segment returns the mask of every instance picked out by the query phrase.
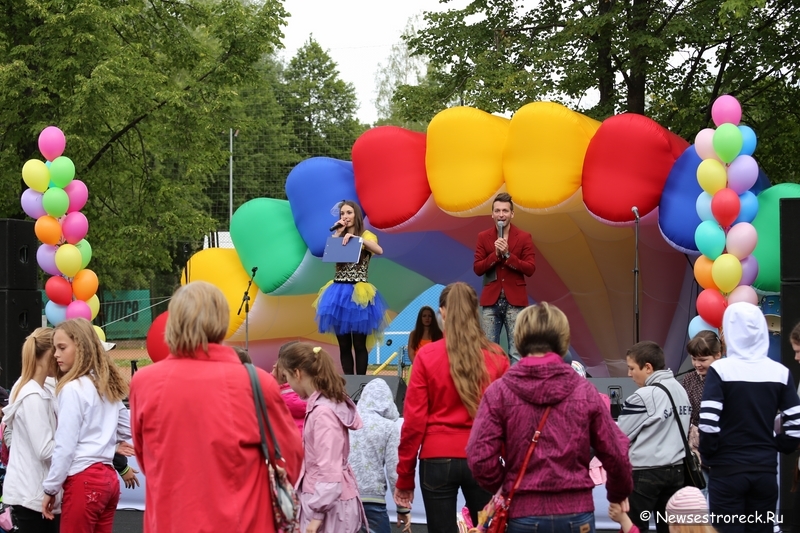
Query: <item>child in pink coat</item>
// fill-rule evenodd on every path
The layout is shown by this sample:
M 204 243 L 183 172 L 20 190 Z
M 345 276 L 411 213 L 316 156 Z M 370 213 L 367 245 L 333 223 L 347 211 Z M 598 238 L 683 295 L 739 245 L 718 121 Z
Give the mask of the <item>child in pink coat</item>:
M 347 397 L 344 379 L 338 375 L 330 355 L 320 348 L 307 343 L 297 342 L 280 351 L 278 362 L 278 368 L 294 391 L 307 402 L 303 439 L 305 454 L 298 495 L 300 506 L 299 521 L 300 531 L 306 533 L 358 533 L 367 522 L 360 498 L 356 479 L 348 461 L 350 451 L 349 430 L 359 430 L 362 426 L 362 421 L 353 402 Z

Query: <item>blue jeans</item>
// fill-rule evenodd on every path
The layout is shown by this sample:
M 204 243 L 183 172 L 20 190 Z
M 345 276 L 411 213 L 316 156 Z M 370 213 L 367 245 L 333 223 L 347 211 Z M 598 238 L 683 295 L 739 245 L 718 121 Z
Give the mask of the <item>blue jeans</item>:
M 370 533 L 391 533 L 391 527 L 386 505 L 372 502 L 363 502 L 363 507 L 368 521 Z
M 500 334 L 503 327 L 505 328 L 509 351 L 509 358 L 512 365 L 520 360 L 520 356 L 516 348 L 514 341 L 514 329 L 518 314 L 525 308 L 513 306 L 508 303 L 504 295 L 501 294 L 497 301 L 494 305 L 481 308 L 481 315 L 482 327 L 489 340 L 498 344 L 500 343 Z
M 455 458 L 420 459 L 419 474 L 427 521 L 427 528 L 430 533 L 458 533 L 458 526 L 456 521 L 457 511 L 457 497 L 459 488 L 461 489 L 474 524 L 477 524 L 477 513 L 490 501 L 492 494 L 480 487 L 473 477 L 467 465 L 466 459 Z
M 534 516 L 510 519 L 506 533 L 595 533 L 595 522 L 594 513 L 589 512 L 564 515 Z

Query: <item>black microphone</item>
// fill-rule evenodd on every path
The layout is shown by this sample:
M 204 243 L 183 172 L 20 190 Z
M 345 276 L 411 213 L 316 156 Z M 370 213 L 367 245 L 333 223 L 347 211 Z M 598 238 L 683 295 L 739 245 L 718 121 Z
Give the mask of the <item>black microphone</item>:
M 503 238 L 504 222 L 505 221 L 499 220 L 496 223 L 498 238 Z
M 636 220 L 638 221 L 640 217 L 638 209 L 638 207 L 634 206 L 631 209 L 631 210 L 634 215 Z
M 253 266 L 252 271 L 253 276 L 255 276 L 256 273 L 258 269 L 258 267 L 254 267 Z
M 340 222 L 338 222 L 331 227 L 330 227 L 329 231 L 332 232 L 333 232 L 343 227 L 343 224 Z

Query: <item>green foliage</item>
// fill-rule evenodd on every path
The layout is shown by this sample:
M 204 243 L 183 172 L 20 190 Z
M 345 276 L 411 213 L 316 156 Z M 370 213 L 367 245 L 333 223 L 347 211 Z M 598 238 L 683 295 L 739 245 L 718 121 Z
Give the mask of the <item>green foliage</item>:
M 600 120 L 623 111 L 645 114 L 691 141 L 698 130 L 710 125 L 711 104 L 721 94 L 734 94 L 745 108 L 745 118 L 762 140 L 757 156 L 764 167 L 796 180 L 798 163 L 785 161 L 785 147 L 797 145 L 800 135 L 794 116 L 798 102 L 796 73 L 800 58 L 798 39 L 800 4 L 785 0 L 701 0 L 697 2 L 638 0 L 542 0 L 528 11 L 513 0 L 473 0 L 465 8 L 425 14 L 427 26 L 406 40 L 413 53 L 429 58 L 432 73 L 420 85 L 400 85 L 392 98 L 403 120 L 426 121 L 454 101 L 491 112 L 510 113 L 527 103 L 540 100 L 558 101 Z M 773 103 L 790 116 L 779 135 L 772 121 L 777 118 Z
M 355 117 L 358 105 L 354 86 L 340 79 L 336 64 L 329 55 L 311 36 L 308 41 L 287 64 L 282 73 L 283 82 L 278 99 L 285 111 L 289 126 L 294 136 L 292 147 L 296 154 L 303 159 L 316 156 L 325 156 L 348 160 L 353 143 L 366 128 Z

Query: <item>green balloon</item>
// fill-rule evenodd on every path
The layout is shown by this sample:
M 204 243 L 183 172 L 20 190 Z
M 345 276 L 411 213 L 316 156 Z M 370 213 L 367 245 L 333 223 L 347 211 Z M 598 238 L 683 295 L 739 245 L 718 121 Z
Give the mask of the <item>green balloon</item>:
M 74 245 L 77 247 L 81 254 L 82 259 L 81 264 L 81 269 L 85 269 L 89 263 L 91 259 L 92 255 L 92 249 L 89 243 L 85 238 Z
M 69 198 L 67 194 L 63 189 L 56 187 L 50 187 L 44 193 L 42 200 L 42 205 L 49 216 L 56 218 L 62 217 L 67 211 L 69 204 Z
M 61 156 L 53 160 L 49 167 L 50 175 L 50 179 L 54 185 L 62 188 L 69 184 L 74 178 L 75 174 L 75 166 L 69 157 Z
M 255 282 L 261 291 L 268 294 L 282 286 L 294 275 L 305 256 L 308 248 L 296 228 L 288 201 L 265 198 L 258 198 L 247 202 L 237 209 L 233 216 L 230 229 L 231 237 L 240 260 L 246 272 L 251 272 L 253 267 L 258 266 Z M 268 228 L 276 235 L 281 235 L 281 239 L 273 239 L 265 238 L 264 228 Z
M 731 123 L 724 123 L 715 130 L 712 141 L 714 149 L 722 161 L 726 163 L 731 163 L 739 154 L 743 145 L 743 138 L 741 132 L 736 126 Z
M 781 288 L 780 258 L 781 254 L 780 239 L 780 198 L 800 198 L 800 184 L 790 183 L 782 183 L 766 189 L 758 194 L 758 213 L 752 224 L 757 231 L 758 242 L 753 254 L 758 262 L 759 267 L 758 276 L 753 284 L 754 288 L 766 292 L 779 292 Z

